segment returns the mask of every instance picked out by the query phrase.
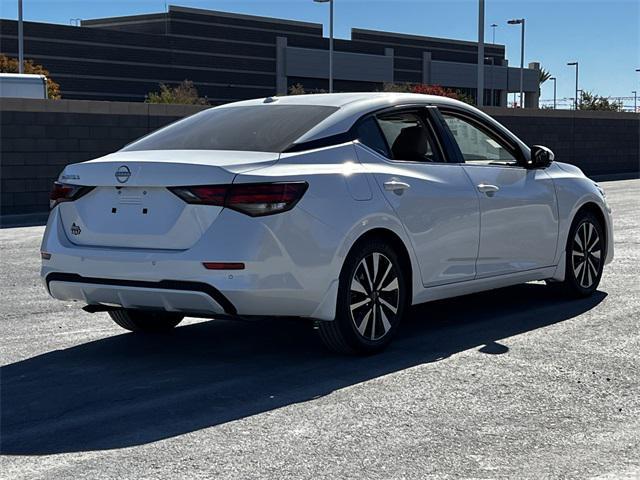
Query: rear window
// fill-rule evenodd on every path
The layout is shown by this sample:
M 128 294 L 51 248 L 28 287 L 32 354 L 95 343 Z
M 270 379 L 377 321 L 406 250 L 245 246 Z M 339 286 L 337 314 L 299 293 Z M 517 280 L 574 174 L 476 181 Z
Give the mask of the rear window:
M 296 140 L 338 109 L 337 107 L 301 105 L 259 105 L 210 109 L 167 126 L 126 146 L 122 151 L 165 150 L 221 150 L 275 152 L 282 152 Z

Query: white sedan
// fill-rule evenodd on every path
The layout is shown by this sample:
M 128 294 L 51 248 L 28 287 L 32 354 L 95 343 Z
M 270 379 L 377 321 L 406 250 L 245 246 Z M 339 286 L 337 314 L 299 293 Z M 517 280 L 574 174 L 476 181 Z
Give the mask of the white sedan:
M 603 190 L 574 166 L 554 161 L 552 151 L 540 146 L 529 147 L 491 117 L 464 103 L 441 97 L 408 94 L 356 93 L 258 99 L 214 107 L 158 130 L 110 155 L 65 167 L 51 194 L 52 209 L 42 244 L 42 278 L 51 297 L 81 301 L 88 312 L 107 311 L 116 323 L 135 332 L 172 330 L 184 317 L 291 316 L 316 319 L 321 340 L 332 350 L 348 353 L 374 353 L 389 345 L 409 305 L 542 279 L 568 294 L 586 297 L 596 290 L 605 265 L 613 259 L 612 219 Z

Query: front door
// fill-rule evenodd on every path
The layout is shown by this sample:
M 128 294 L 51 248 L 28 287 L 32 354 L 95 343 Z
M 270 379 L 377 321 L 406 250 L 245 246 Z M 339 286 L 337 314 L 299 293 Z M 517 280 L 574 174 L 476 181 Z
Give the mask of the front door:
M 544 170 L 524 168 L 516 150 L 500 135 L 492 131 L 490 126 L 483 125 L 480 120 L 451 112 L 443 111 L 444 120 L 453 135 L 465 161 L 463 168 L 476 189 L 480 201 L 481 223 L 480 242 L 477 263 L 477 278 L 524 271 L 553 265 L 558 237 L 558 218 L 555 189 L 552 179 Z

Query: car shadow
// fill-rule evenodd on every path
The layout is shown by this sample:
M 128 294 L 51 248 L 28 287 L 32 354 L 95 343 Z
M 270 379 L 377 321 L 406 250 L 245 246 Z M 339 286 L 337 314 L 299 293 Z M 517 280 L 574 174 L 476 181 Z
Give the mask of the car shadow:
M 5 454 L 47 454 L 129 447 L 183 434 L 318 397 L 347 386 L 424 363 L 435 362 L 467 349 L 476 348 L 487 354 L 506 354 L 509 348 L 498 343 L 502 339 L 567 320 L 593 308 L 607 296 L 599 291 L 588 299 L 562 300 L 541 284 L 526 284 L 504 289 L 426 304 L 413 309 L 395 341 L 384 354 L 363 358 L 332 355 L 323 349 L 308 322 L 276 319 L 249 323 L 217 320 L 180 327 L 169 335 L 145 336 L 127 333 L 48 353 L 0 368 L 0 451 Z

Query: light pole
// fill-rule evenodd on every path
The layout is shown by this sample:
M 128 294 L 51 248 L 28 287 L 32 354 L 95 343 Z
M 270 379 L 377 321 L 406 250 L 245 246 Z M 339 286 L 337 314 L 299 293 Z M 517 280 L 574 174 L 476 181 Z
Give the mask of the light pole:
M 492 33 L 492 44 L 496 45 L 495 44 L 495 39 L 496 29 L 498 26 L 497 24 L 493 23 L 492 25 L 491 23 Z
M 477 96 L 476 104 L 479 108 L 484 105 L 484 34 L 485 4 L 485 0 L 479 0 L 478 27 L 478 44 L 477 67 Z
M 553 81 L 554 85 L 553 92 L 553 105 L 554 111 L 557 107 L 556 100 L 556 91 L 557 81 L 556 77 L 550 77 L 550 80 Z
M 525 18 L 519 19 L 513 19 L 506 22 L 511 25 L 521 25 L 521 54 L 520 77 L 520 108 L 523 108 L 523 87 L 524 65 L 525 39 Z
M 575 61 L 577 62 L 570 62 L 566 64 L 569 66 L 575 66 L 575 94 L 574 109 L 577 110 L 578 108 L 578 101 L 579 69 L 579 62 Z
M 333 44 L 334 16 L 334 0 L 314 0 L 314 2 L 319 3 L 330 3 L 330 23 L 329 27 L 330 31 L 329 46 L 329 93 L 333 93 Z
M 18 64 L 19 74 L 22 74 L 24 71 L 24 46 L 23 23 L 23 11 L 22 0 L 18 0 L 18 60 Z
M 637 113 L 637 91 L 632 91 L 632 92 L 634 95 L 634 113 Z

